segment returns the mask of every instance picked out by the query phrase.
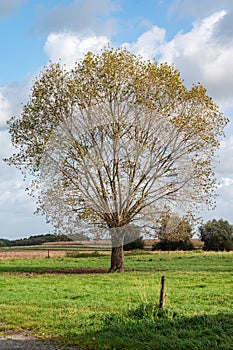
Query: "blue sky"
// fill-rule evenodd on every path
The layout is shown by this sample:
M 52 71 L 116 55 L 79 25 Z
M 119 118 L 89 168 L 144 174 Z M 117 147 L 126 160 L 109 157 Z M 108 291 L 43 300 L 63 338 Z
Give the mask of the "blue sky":
M 4 48 L 4 55 L 1 55 L 0 62 L 0 84 L 2 85 L 17 81 L 24 79 L 27 74 L 33 72 L 46 63 L 48 58 L 43 49 L 46 39 L 50 32 L 72 31 L 83 32 L 96 32 L 100 34 L 104 34 L 117 45 L 121 45 L 124 41 L 133 42 L 140 35 L 153 25 L 165 28 L 167 32 L 166 36 L 168 40 L 172 39 L 179 31 L 186 32 L 192 28 L 192 23 L 196 18 L 203 18 L 199 14 L 197 10 L 193 12 L 182 10 L 182 1 L 143 0 L 128 0 L 110 1 L 88 0 L 85 7 L 85 1 L 81 0 L 77 1 L 69 0 L 54 1 L 30 0 L 10 0 L 8 1 L 0 0 L 0 43 L 2 48 Z M 229 6 L 212 5 L 208 10 L 203 10 L 205 15 L 213 13 L 213 9 L 229 8 Z M 86 14 L 86 23 L 82 23 L 83 27 L 78 24 L 80 13 Z M 102 23 L 109 22 L 108 31 Z M 98 12 L 98 2 L 101 5 Z M 92 4 L 96 4 L 92 10 L 91 11 Z M 196 3 L 202 3 L 202 1 L 197 0 Z M 89 15 L 87 9 L 90 8 Z
M 0 145 L 1 159 L 10 155 L 13 151 L 5 122 L 13 115 L 20 115 L 21 105 L 27 101 L 33 79 L 49 60 L 55 61 L 60 58 L 69 67 L 88 50 L 97 52 L 108 43 L 117 47 L 123 45 L 136 54 L 141 54 L 147 59 L 156 59 L 161 62 L 166 61 L 175 65 L 180 71 L 187 87 L 199 81 L 207 87 L 208 92 L 226 115 L 231 119 L 233 114 L 233 0 L 227 0 L 90 0 L 0 0 L 0 45 L 1 49 L 0 62 Z M 0 215 L 1 229 L 0 236 L 9 239 L 47 232 L 51 228 L 45 224 L 44 218 L 33 215 L 35 208 L 34 200 L 27 195 L 24 190 L 26 186 L 19 172 L 0 161 Z M 223 218 L 233 223 L 233 129 L 231 121 L 228 126 L 226 139 L 222 142 L 216 172 L 219 182 L 219 196 L 216 209 L 209 213 L 200 213 L 205 218 Z
M 2 85 L 17 81 L 24 79 L 27 74 L 36 70 L 48 61 L 43 49 L 48 34 L 53 31 L 58 31 L 77 30 L 79 27 L 72 15 L 72 19 L 69 24 L 69 17 L 73 7 L 78 13 L 79 7 L 83 9 L 83 1 L 64 1 L 12 1 L 15 5 L 10 6 L 4 5 L 0 15 L 0 31 L 2 34 L 0 38 L 1 47 L 6 48 L 0 59 L 0 84 Z M 165 26 L 168 30 L 168 36 L 172 37 L 177 31 L 187 29 L 191 23 L 183 18 L 181 21 L 168 12 L 173 1 L 131 1 L 121 1 L 109 2 L 105 2 L 108 6 L 105 10 L 91 14 L 87 18 L 87 23 L 90 26 L 84 30 L 96 32 L 96 30 L 89 21 L 94 14 L 96 23 L 103 21 L 113 21 L 107 33 L 104 29 L 102 34 L 107 34 L 110 40 L 112 38 L 115 44 L 120 45 L 123 41 L 132 42 L 148 28 L 155 23 L 159 26 Z M 63 19 L 59 18 L 63 10 L 65 15 Z M 57 18 L 57 21 L 53 20 L 50 23 L 50 18 Z M 88 2 L 91 4 L 98 1 L 93 0 Z

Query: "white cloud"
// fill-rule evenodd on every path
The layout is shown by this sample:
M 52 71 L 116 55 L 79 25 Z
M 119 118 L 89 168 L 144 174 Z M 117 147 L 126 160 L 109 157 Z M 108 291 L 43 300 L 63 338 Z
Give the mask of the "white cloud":
M 217 157 L 218 162 L 216 165 L 216 172 L 218 176 L 218 178 L 223 178 L 221 179 L 233 177 L 233 136 L 231 136 L 231 137 L 222 141 L 219 149 L 217 153 L 218 159 Z
M 207 44 L 210 44 L 209 48 L 210 50 L 213 42 L 210 42 L 214 29 L 214 25 L 226 15 L 226 11 L 221 11 L 210 16 L 201 21 L 193 22 L 193 28 L 190 32 L 186 33 L 179 33 L 169 42 L 164 45 L 162 52 L 162 60 L 166 60 L 170 63 L 174 63 L 173 60 L 179 57 L 187 57 L 196 58 L 197 52 L 202 51 L 204 47 L 205 49 Z M 210 57 L 210 53 L 207 49 L 208 58 Z M 201 55 L 199 54 L 198 62 L 200 61 Z
M 6 86 L 0 87 L 0 130 L 7 128 L 6 122 L 12 117 L 21 114 L 22 105 L 27 101 L 32 83 L 33 78 L 34 80 L 35 74 L 31 74 L 20 83 L 14 83 Z
M 206 220 L 214 218 L 218 219 L 223 218 L 227 220 L 233 224 L 233 214 L 232 216 L 233 210 L 233 137 L 229 137 L 231 138 L 225 140 L 221 142 L 220 148 L 218 152 L 218 162 L 215 169 L 216 175 L 219 183 L 217 191 L 218 196 L 216 202 L 216 209 L 212 212 L 213 211 L 208 212 L 203 215 Z
M 221 179 L 220 180 L 220 186 L 217 192 L 218 193 L 218 197 L 216 203 L 216 208 L 213 212 L 209 212 L 209 218 L 215 217 L 216 218 L 222 218 L 227 220 L 231 223 L 233 224 L 233 217 L 232 213 L 233 203 L 233 178 L 223 178 Z
M 142 55 L 146 59 L 156 59 L 161 62 L 167 62 L 174 65 L 181 73 L 186 85 L 190 86 L 194 83 L 201 82 L 207 89 L 209 95 L 213 97 L 215 101 L 223 109 L 229 108 L 233 107 L 233 67 L 232 63 L 233 51 L 233 39 L 229 40 L 229 33 L 233 32 L 233 24 L 231 29 L 229 22 L 229 15 L 225 10 L 221 10 L 201 20 L 198 20 L 193 23 L 193 27 L 188 33 L 179 32 L 174 38 L 169 41 L 166 40 L 166 29 L 153 26 L 144 33 L 133 43 L 125 43 L 122 45 L 134 53 Z M 223 28 L 227 27 L 227 31 Z
M 174 64 L 181 72 L 186 84 L 189 86 L 193 83 L 200 82 L 208 88 L 208 94 L 212 96 L 222 107 L 233 107 L 233 100 L 232 96 L 233 86 L 233 68 L 232 64 L 233 50 L 233 46 L 229 45 L 229 41 L 220 41 L 216 29 L 219 23 L 224 22 L 226 11 L 219 11 L 201 21 L 195 22 L 191 31 L 187 33 L 178 33 L 170 42 L 164 43 L 161 49 L 161 61 L 167 61 Z
M 232 216 L 233 200 L 231 196 L 229 199 L 229 196 L 225 197 L 225 195 L 224 191 L 220 191 L 222 192 L 219 192 L 219 196 L 217 200 L 217 202 L 216 209 L 213 211 L 206 211 L 202 213 L 202 217 L 204 218 L 204 221 L 215 219 L 221 219 L 221 218 L 228 221 L 229 223 L 233 224 L 233 214 Z M 233 188 L 231 191 L 231 194 L 233 194 Z
M 28 196 L 25 191 L 26 183 L 23 181 L 22 176 L 19 171 L 17 171 L 15 167 L 9 166 L 1 159 L 0 160 L 0 222 L 3 223 L 1 227 L 0 238 L 4 238 L 13 239 L 17 237 L 39 234 L 47 231 L 52 228 L 48 226 L 43 218 L 33 215 L 35 208 L 35 199 Z M 8 157 L 12 154 L 14 150 L 10 142 L 10 136 L 7 130 L 0 132 L 0 142 L 1 158 Z
M 72 67 L 75 62 L 80 59 L 83 55 L 89 51 L 98 52 L 110 42 L 106 36 L 98 36 L 94 35 L 90 36 L 81 36 L 77 34 L 70 32 L 65 32 L 63 33 L 51 33 L 48 37 L 44 49 L 50 60 L 54 62 L 58 61 L 60 58 L 68 67 L 68 68 Z
M 164 43 L 166 33 L 166 29 L 160 28 L 156 26 L 152 26 L 150 29 L 139 36 L 136 42 L 131 44 L 127 43 L 122 44 L 122 47 L 124 47 L 130 51 L 140 55 L 145 59 L 151 59 L 155 58 L 158 54 L 159 52 L 159 48 L 162 43 Z
M 10 118 L 11 114 L 11 105 L 8 99 L 5 97 L 4 92 L 4 88 L 0 88 L 0 128 L 5 127 L 6 125 L 6 121 Z
M 221 183 L 219 184 L 219 188 L 223 188 L 225 185 L 225 187 L 229 187 L 233 185 L 233 179 L 231 178 L 225 177 L 221 179 Z

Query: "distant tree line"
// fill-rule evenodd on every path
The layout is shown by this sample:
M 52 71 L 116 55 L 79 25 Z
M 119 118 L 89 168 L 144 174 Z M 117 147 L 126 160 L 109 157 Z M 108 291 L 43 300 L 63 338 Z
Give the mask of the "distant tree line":
M 14 246 L 23 246 L 40 245 L 47 242 L 52 242 L 67 241 L 71 241 L 71 240 L 68 236 L 64 235 L 47 234 L 45 235 L 40 235 L 30 236 L 29 238 L 25 238 L 13 240 L 9 240 L 1 239 L 0 238 L 1 246 L 9 246 L 7 247 Z
M 157 234 L 158 240 L 153 246 L 151 250 L 161 250 L 165 251 L 180 250 L 191 250 L 195 249 L 191 239 L 194 233 L 191 223 L 185 218 L 180 218 L 175 215 L 162 217 L 160 228 Z M 209 221 L 199 227 L 199 238 L 204 244 L 202 249 L 206 251 L 233 251 L 233 225 L 229 224 L 228 221 L 222 219 L 218 220 L 214 219 Z M 54 242 L 73 241 L 66 235 L 47 234 L 45 235 L 38 235 L 27 238 L 18 239 L 14 240 L 0 239 L 0 246 L 4 247 L 19 246 L 27 246 L 40 245 L 47 242 Z M 140 229 L 132 225 L 131 225 L 125 236 L 124 243 L 124 250 L 144 249 L 144 240 L 140 233 Z M 76 235 L 76 240 L 89 240 L 89 238 L 83 234 Z

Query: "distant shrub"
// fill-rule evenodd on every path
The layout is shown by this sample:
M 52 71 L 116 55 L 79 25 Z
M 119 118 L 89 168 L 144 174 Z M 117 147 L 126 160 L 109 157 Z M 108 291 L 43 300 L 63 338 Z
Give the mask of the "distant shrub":
M 129 225 L 129 226 L 124 238 L 124 244 L 123 248 L 125 252 L 126 251 L 138 249 L 144 249 L 144 241 L 140 234 L 140 228 L 134 225 Z
M 125 244 L 123 248 L 124 248 L 124 251 L 127 251 L 139 249 L 144 249 L 144 241 L 142 237 L 139 237 L 139 238 L 132 242 Z
M 205 224 L 199 227 L 199 231 L 201 240 L 204 242 L 203 250 L 210 251 L 229 251 L 233 250 L 233 226 L 228 223 L 229 222 L 222 219 L 218 220 L 214 219 L 211 221 L 209 221 Z
M 176 241 L 162 240 L 152 246 L 152 250 L 172 251 L 179 250 L 184 250 L 184 251 L 196 249 L 195 248 L 193 244 L 190 240 L 182 241 Z
M 69 251 L 66 252 L 66 257 L 73 258 L 82 258 L 97 257 L 101 257 L 104 255 L 102 255 L 96 251 L 94 252 L 89 252 L 91 253 L 85 252 Z

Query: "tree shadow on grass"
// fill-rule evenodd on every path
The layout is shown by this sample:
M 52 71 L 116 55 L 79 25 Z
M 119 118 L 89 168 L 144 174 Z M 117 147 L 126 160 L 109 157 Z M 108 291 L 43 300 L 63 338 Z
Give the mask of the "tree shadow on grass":
M 94 339 L 92 346 L 95 349 L 113 349 L 118 350 L 129 349 L 140 350 L 138 349 L 149 350 L 217 350 L 233 350 L 233 314 L 202 315 L 190 317 L 183 317 L 170 314 L 165 312 L 165 314 L 154 318 L 155 319 L 140 318 L 134 315 L 121 315 L 113 314 L 106 317 L 99 331 L 94 331 L 85 335 L 86 339 Z
M 148 310 L 142 315 L 140 307 L 136 310 L 123 313 L 106 314 L 101 316 L 98 314 L 93 314 L 86 319 L 89 330 L 93 324 L 93 331 L 80 331 L 80 324 L 78 329 L 74 324 L 69 328 L 64 323 L 64 334 L 62 337 L 41 341 L 37 339 L 18 338 L 14 339 L 0 338 L 0 350 L 76 350 L 80 349 L 99 350 L 161 350 L 233 350 L 233 314 L 201 315 L 190 317 L 183 317 L 173 312 L 166 310 L 153 315 L 147 312 Z

